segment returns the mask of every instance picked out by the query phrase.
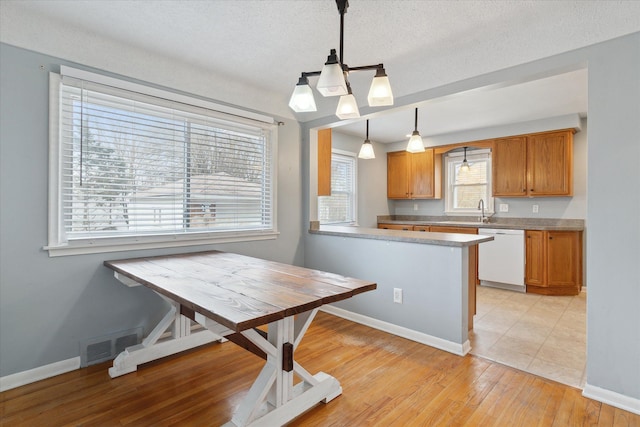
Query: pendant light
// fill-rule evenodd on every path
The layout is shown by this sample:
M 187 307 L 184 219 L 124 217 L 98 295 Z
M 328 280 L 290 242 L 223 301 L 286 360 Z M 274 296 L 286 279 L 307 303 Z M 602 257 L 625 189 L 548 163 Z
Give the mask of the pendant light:
M 306 76 L 301 76 L 296 86 L 290 100 L 289 105 L 294 111 L 303 112 L 310 112 L 317 111 L 317 109 L 313 95 Z
M 372 144 L 369 139 L 369 120 L 366 120 L 366 138 L 362 145 L 357 158 L 366 159 L 374 159 L 375 155 L 374 150 Z
M 424 152 L 425 150 L 424 144 L 422 139 L 417 129 L 418 125 L 418 107 L 415 110 L 415 127 L 413 132 L 408 142 L 407 146 L 406 151 L 413 153 Z
M 382 63 L 379 64 L 351 67 L 344 63 L 344 16 L 348 7 L 348 0 L 335 0 L 340 17 L 340 32 L 339 36 L 340 50 L 338 56 L 336 49 L 332 49 L 321 71 L 302 72 L 298 83 L 295 87 L 289 103 L 290 108 L 296 112 L 304 112 L 317 111 L 316 105 L 308 80 L 309 76 L 319 76 L 316 88 L 324 97 L 335 96 L 340 96 L 336 115 L 341 119 L 347 119 L 360 117 L 356 100 L 350 89 L 348 79 L 349 73 L 357 71 L 375 70 L 376 72 L 371 84 L 367 98 L 369 105 L 373 107 L 393 105 L 394 101 L 389 80 Z
M 460 168 L 460 172 L 464 172 L 465 173 L 469 172 L 470 168 L 470 166 L 467 160 L 467 147 L 464 147 L 464 158 Z
M 348 93 L 341 96 L 336 110 L 336 116 L 342 120 L 347 119 L 356 118 L 360 117 L 358 106 L 356 100 L 351 91 L 351 86 L 347 83 L 347 89 Z

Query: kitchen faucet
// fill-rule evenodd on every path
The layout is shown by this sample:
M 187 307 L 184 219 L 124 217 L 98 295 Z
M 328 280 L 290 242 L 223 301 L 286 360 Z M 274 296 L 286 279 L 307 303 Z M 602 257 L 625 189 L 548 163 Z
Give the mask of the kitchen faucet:
M 489 218 L 487 217 L 485 217 L 484 210 L 484 203 L 483 199 L 480 199 L 478 205 L 477 209 L 481 211 L 481 213 L 480 222 L 484 223 L 488 223 L 489 222 Z

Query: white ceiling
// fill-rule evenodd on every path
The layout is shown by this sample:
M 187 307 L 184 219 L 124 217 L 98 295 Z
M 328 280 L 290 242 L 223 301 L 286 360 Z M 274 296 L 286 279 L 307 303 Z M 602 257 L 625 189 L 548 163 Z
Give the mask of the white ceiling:
M 285 106 L 301 71 L 320 70 L 330 48 L 338 48 L 339 16 L 334 0 L 243 0 L 136 0 L 0 0 L 0 41 L 47 53 L 118 73 L 127 55 L 101 58 L 90 63 L 83 58 L 98 58 L 99 53 L 91 52 L 91 45 L 101 48 L 100 40 L 111 40 L 126 48 L 136 49 L 211 73 L 212 79 L 240 83 L 245 93 L 235 99 L 231 89 L 214 99 L 233 103 L 239 99 L 250 99 L 243 106 L 306 121 L 333 115 L 337 100 L 316 95 L 319 112 L 294 114 Z M 472 77 L 575 49 L 640 30 L 640 1 L 577 1 L 497 0 L 469 1 L 351 0 L 345 19 L 345 62 L 351 66 L 384 63 L 397 99 Z M 541 80 L 470 92 L 438 100 L 431 100 L 420 107 L 420 130 L 423 135 L 432 135 L 574 113 L 585 114 L 587 110 L 586 71 L 582 70 Z M 371 121 L 371 139 L 381 142 L 399 141 L 414 128 L 412 109 L 386 114 L 360 107 L 375 116 Z M 349 77 L 359 105 L 364 105 L 372 72 L 358 72 Z M 364 122 L 343 126 L 343 132 L 364 136 Z M 251 88 L 259 89 L 259 95 L 250 100 Z

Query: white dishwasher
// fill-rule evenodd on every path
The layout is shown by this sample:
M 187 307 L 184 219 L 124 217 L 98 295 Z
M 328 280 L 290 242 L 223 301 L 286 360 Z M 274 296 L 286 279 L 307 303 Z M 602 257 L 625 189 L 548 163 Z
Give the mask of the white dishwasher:
M 527 291 L 524 282 L 525 270 L 525 251 L 524 230 L 479 228 L 478 233 L 482 235 L 489 235 L 494 237 L 493 241 L 482 243 L 479 246 L 478 274 L 481 285 L 506 289 L 523 292 Z

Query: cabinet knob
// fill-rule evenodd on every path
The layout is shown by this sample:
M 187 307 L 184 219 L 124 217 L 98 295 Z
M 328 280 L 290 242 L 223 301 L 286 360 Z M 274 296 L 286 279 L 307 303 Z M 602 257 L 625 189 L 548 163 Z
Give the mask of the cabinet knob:
M 535 191 L 533 190 L 535 189 L 530 189 L 531 192 Z
M 550 240 L 552 240 L 554 238 L 550 236 L 549 239 Z

